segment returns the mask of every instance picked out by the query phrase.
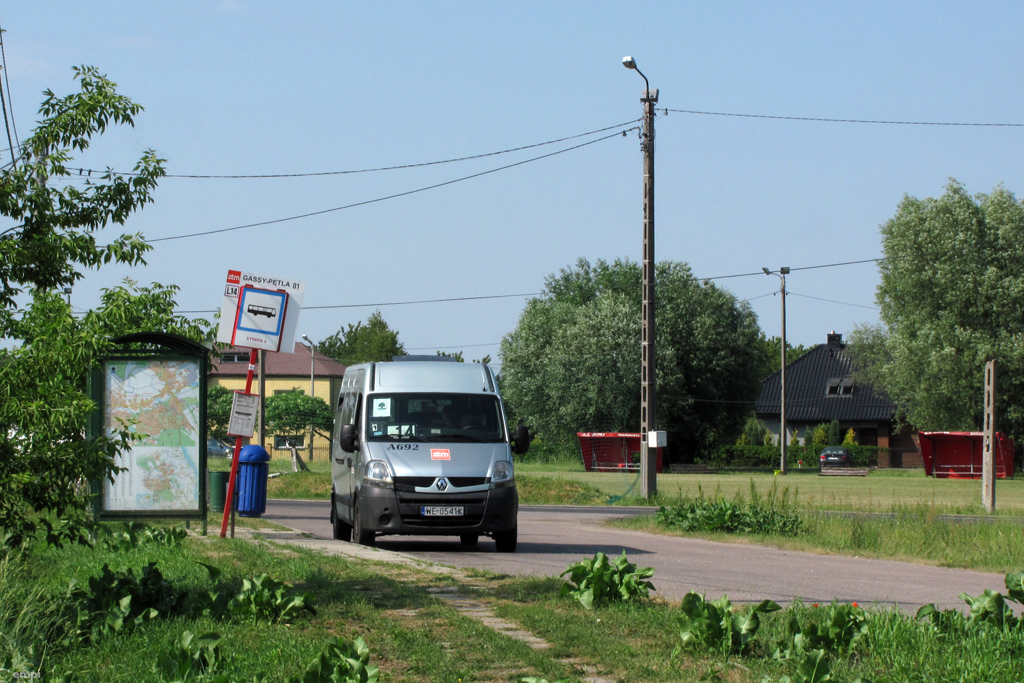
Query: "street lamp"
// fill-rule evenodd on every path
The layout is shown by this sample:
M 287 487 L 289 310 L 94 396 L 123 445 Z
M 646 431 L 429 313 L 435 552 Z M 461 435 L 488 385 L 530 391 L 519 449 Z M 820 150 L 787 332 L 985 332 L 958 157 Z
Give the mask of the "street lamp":
M 310 397 L 314 397 L 315 385 L 315 347 L 313 343 L 306 334 L 302 334 L 302 338 L 309 346 L 311 354 L 310 385 Z M 313 447 L 314 429 L 312 416 L 311 415 L 310 437 L 308 450 L 310 463 L 312 463 L 313 457 Z
M 635 60 L 630 56 L 625 56 L 621 62 L 625 68 L 637 71 L 645 81 L 645 89 L 641 99 L 644 105 L 644 119 L 641 148 L 643 154 L 644 182 L 643 206 L 644 222 L 642 270 L 641 387 L 641 496 L 648 498 L 656 493 L 656 463 L 650 453 L 648 433 L 657 430 L 655 330 L 655 280 L 654 165 L 655 115 L 654 106 L 658 100 L 658 90 L 650 90 L 648 78 L 637 68 Z
M 766 275 L 775 275 L 781 279 L 780 291 L 781 295 L 781 361 L 780 384 L 780 470 L 781 474 L 786 474 L 786 465 L 787 443 L 785 402 L 786 396 L 786 321 L 786 294 L 785 277 L 790 271 L 790 267 L 781 267 L 778 272 L 774 272 L 764 266 L 762 269 Z

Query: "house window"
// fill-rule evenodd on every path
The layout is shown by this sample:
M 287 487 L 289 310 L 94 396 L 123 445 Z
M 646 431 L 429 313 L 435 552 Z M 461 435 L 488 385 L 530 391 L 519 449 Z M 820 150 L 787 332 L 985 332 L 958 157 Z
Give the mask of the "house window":
M 304 436 L 302 435 L 291 436 L 285 435 L 274 436 L 274 448 L 282 450 L 289 449 L 292 447 L 299 448 L 304 448 Z
M 826 384 L 826 396 L 852 396 L 854 387 L 854 380 L 850 378 L 830 378 Z
M 243 353 L 226 353 L 221 356 L 221 362 L 226 363 L 242 363 L 240 362 L 248 363 L 251 353 L 245 352 Z

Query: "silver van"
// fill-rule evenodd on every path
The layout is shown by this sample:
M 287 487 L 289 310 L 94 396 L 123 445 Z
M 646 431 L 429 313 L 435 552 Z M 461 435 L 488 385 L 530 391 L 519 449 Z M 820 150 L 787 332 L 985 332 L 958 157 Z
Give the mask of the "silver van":
M 357 364 L 346 369 L 338 399 L 332 444 L 331 518 L 334 538 L 373 546 L 377 535 L 458 535 L 463 545 L 476 545 L 481 535 L 493 537 L 498 552 L 516 551 L 518 499 L 511 456 L 528 452 L 530 437 L 525 426 L 509 431 L 494 371 L 486 364 L 462 363 L 440 356 L 405 356 L 386 362 Z

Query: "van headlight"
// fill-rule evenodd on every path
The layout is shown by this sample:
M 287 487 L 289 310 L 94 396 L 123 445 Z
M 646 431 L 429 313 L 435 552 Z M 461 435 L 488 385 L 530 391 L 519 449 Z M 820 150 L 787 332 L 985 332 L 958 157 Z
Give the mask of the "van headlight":
M 495 464 L 492 474 L 492 487 L 496 488 L 514 485 L 514 476 L 512 463 L 509 461 L 498 461 Z
M 383 488 L 393 488 L 393 482 L 390 471 L 386 462 L 382 460 L 372 460 L 367 462 L 364 471 L 364 483 Z

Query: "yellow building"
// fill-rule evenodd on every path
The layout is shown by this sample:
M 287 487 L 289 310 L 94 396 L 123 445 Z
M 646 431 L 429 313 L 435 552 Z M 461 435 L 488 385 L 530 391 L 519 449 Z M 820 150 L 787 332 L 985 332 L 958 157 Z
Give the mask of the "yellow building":
M 294 390 L 310 395 L 312 386 L 312 395 L 323 399 L 333 410 L 345 370 L 342 364 L 297 342 L 292 353 L 265 353 L 265 397 Z M 304 459 L 316 461 L 330 462 L 330 443 L 328 439 L 315 434 L 310 448 L 310 434 L 268 434 L 264 446 L 274 459 L 291 459 L 290 445 L 295 445 Z M 230 390 L 244 390 L 247 376 L 250 353 L 248 349 L 231 347 L 221 352 L 221 357 L 212 361 L 213 368 L 208 380 L 208 387 L 221 386 Z M 255 374 L 251 392 L 259 393 Z M 257 443 L 255 435 L 251 443 Z

